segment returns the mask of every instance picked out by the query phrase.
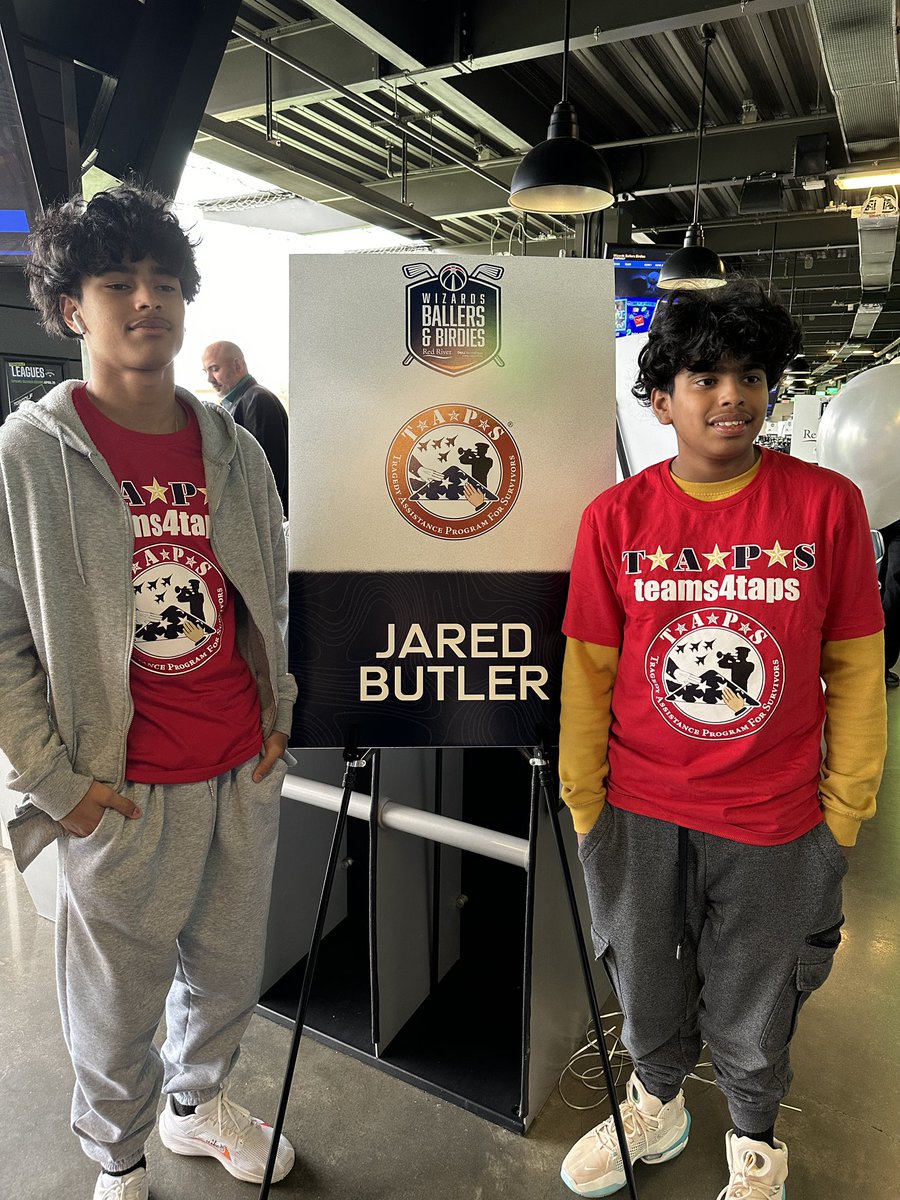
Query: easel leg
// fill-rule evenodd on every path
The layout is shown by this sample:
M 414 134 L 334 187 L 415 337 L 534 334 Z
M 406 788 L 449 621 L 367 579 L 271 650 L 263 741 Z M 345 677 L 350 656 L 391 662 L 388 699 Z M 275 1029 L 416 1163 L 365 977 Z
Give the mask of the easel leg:
M 294 1026 L 293 1033 L 278 1111 L 273 1130 L 272 1144 L 259 1194 L 259 1200 L 268 1200 L 280 1137 L 282 1132 L 304 1025 L 318 953 L 321 942 L 352 793 L 358 772 L 365 764 L 365 755 L 360 755 L 357 749 L 348 747 L 344 752 L 345 768 L 342 784 L 343 790 L 310 945 Z
M 554 795 L 549 763 L 542 745 L 534 748 L 529 760 L 540 786 L 550 819 L 561 867 L 592 1019 L 596 1032 L 598 1050 L 611 1104 L 612 1114 L 629 1194 L 632 1200 L 638 1200 L 632 1165 L 616 1094 L 614 1077 L 605 1040 L 591 966 L 586 947 L 573 883 L 557 809 L 558 801 Z

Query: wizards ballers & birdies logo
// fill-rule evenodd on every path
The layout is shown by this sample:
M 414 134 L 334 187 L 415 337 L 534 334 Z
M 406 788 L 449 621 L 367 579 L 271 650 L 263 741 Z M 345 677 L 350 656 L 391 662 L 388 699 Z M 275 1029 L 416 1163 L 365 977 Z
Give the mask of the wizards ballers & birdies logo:
M 429 368 L 451 376 L 461 375 L 493 362 L 503 367 L 499 353 L 501 346 L 501 290 L 498 283 L 504 272 L 504 267 L 492 263 L 480 264 L 470 273 L 459 263 L 445 263 L 438 272 L 427 262 L 404 264 L 403 273 L 411 282 L 407 285 L 406 326 L 407 355 L 402 365 L 407 366 L 416 361 Z
M 652 690 L 654 706 L 671 726 L 684 735 L 703 741 L 728 740 L 752 735 L 768 721 L 780 701 L 784 684 L 784 661 L 780 647 L 768 631 L 755 619 L 725 607 L 701 609 L 677 618 L 657 634 L 645 657 L 645 673 Z

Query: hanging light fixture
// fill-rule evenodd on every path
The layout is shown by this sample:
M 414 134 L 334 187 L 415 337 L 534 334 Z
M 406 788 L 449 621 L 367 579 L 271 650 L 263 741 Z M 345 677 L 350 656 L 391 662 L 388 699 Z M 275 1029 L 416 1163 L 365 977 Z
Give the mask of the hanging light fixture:
M 716 36 L 714 27 L 704 24 L 701 28 L 701 39 L 704 46 L 704 56 L 697 138 L 697 154 L 693 220 L 686 232 L 683 248 L 673 253 L 668 259 L 660 274 L 657 286 L 664 290 L 687 289 L 708 289 L 725 285 L 725 267 L 720 257 L 713 251 L 705 246 L 703 230 L 699 222 L 701 170 L 709 49 Z
M 577 113 L 567 98 L 571 0 L 565 0 L 565 21 L 562 75 L 562 97 L 553 110 L 546 140 L 535 146 L 522 160 L 513 176 L 509 206 L 523 211 L 551 214 L 573 214 L 594 212 L 610 207 L 615 199 L 610 172 L 602 156 L 589 144 L 579 137 Z

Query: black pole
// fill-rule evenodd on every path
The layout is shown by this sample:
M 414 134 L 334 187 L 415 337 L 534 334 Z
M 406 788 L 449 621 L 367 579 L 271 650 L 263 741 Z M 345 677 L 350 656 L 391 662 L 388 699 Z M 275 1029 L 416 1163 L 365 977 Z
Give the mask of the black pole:
M 305 969 L 277 1117 L 273 1128 L 272 1143 L 258 1200 L 268 1200 L 277 1153 L 286 1113 L 317 960 L 350 802 L 358 771 L 365 765 L 365 755 L 361 756 L 355 746 L 349 746 L 344 750 L 345 769 L 342 783 L 343 791 L 328 860 Z
M 570 37 L 570 18 L 571 0 L 565 0 L 564 35 L 561 99 L 564 103 L 568 97 L 568 68 Z
M 715 37 L 715 29 L 710 25 L 703 24 L 700 29 L 704 46 L 704 57 L 698 125 L 698 134 L 693 225 L 699 224 L 700 193 L 703 140 L 709 52 L 711 44 Z
M 272 84 L 272 58 L 266 54 L 265 59 L 265 89 L 266 97 L 265 106 L 266 128 L 266 140 L 271 143 L 274 139 L 273 99 Z
M 616 1093 L 616 1086 L 606 1044 L 591 966 L 586 947 L 573 883 L 557 809 L 558 802 L 554 797 L 550 765 L 543 746 L 536 746 L 529 761 L 536 771 L 549 815 L 563 875 L 567 898 L 592 1019 L 597 1034 L 597 1047 L 611 1104 L 611 1110 L 630 1199 L 638 1200 L 632 1165 Z

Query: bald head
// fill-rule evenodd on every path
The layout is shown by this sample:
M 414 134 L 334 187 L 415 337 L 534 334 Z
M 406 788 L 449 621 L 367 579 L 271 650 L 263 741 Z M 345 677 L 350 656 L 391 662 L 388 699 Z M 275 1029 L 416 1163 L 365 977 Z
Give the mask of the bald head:
M 220 398 L 226 395 L 248 372 L 246 362 L 241 350 L 235 343 L 228 341 L 219 341 L 208 346 L 202 355 L 202 366 L 208 381 Z

